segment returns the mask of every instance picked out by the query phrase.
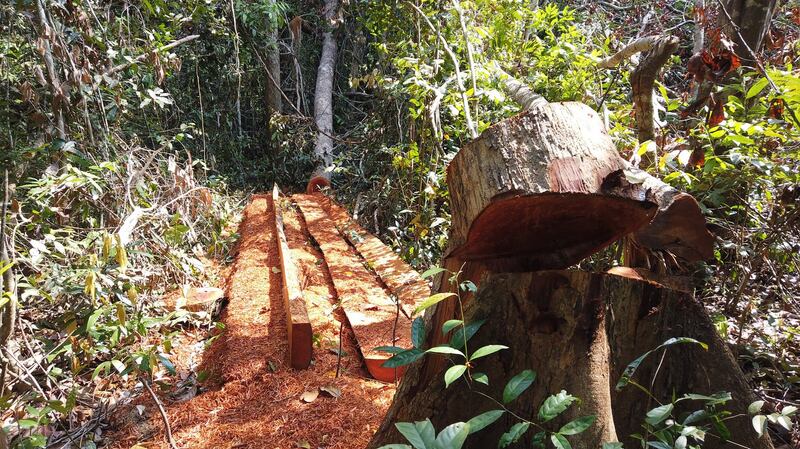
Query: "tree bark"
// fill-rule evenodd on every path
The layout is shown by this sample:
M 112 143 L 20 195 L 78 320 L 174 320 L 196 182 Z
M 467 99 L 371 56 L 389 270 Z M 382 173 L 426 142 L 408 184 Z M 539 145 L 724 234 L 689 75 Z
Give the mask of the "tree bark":
M 481 330 L 468 342 L 471 349 L 490 344 L 504 344 L 511 349 L 477 360 L 473 371 L 486 373 L 491 381 L 488 387 L 462 378 L 446 389 L 440 372 L 430 384 L 413 389 L 407 381 L 418 374 L 423 364 L 419 362 L 410 366 L 381 427 L 368 447 L 373 449 L 385 444 L 403 442 L 393 423 L 431 419 L 438 430 L 454 422 L 465 421 L 485 411 L 500 408 L 478 392 L 500 400 L 506 381 L 523 370 L 532 368 L 538 375 L 534 385 L 508 406 L 518 415 L 527 418 L 535 417 L 539 406 L 546 397 L 563 389 L 582 399 L 553 422 L 544 425 L 553 431 L 578 416 L 597 415 L 597 421 L 585 432 L 569 439 L 573 447 L 598 448 L 605 442 L 620 440 L 628 447 L 639 447 L 629 435 L 641 432 L 646 412 L 659 405 L 632 385 L 619 391 L 614 388 L 628 363 L 672 337 L 692 337 L 709 345 L 707 352 L 692 344 L 675 345 L 669 348 L 662 364 L 659 353 L 645 360 L 634 375 L 634 381 L 650 388 L 654 397 L 665 403 L 670 401 L 673 393 L 679 396 L 687 393 L 712 394 L 722 390 L 732 393 L 733 399 L 725 408 L 743 416 L 732 419 L 727 423 L 734 441 L 754 449 L 772 449 L 768 438 L 758 438 L 750 426 L 746 408 L 754 397 L 734 359 L 701 305 L 688 294 L 666 289 L 654 283 L 620 276 L 572 271 L 545 271 L 534 273 L 512 273 L 489 275 L 481 284 L 474 300 L 468 303 L 465 312 L 466 322 L 487 319 Z M 466 448 L 495 447 L 501 434 L 518 421 L 507 413 L 499 421 L 467 438 Z M 730 447 L 718 439 L 709 436 L 703 447 L 712 449 Z M 516 447 L 528 447 L 531 435 L 526 435 Z
M 281 67 L 279 45 L 279 37 L 277 24 L 269 22 L 268 25 L 270 39 L 267 50 L 267 69 L 270 73 L 269 81 L 267 84 L 267 125 L 269 130 L 272 116 L 282 112 L 281 72 Z
M 635 115 L 637 125 L 639 142 L 644 142 L 650 140 L 655 141 L 656 137 L 654 120 L 653 99 L 653 90 L 655 81 L 661 68 L 678 48 L 679 42 L 678 38 L 673 36 L 660 37 L 654 44 L 653 48 L 648 51 L 634 70 L 630 74 Z M 654 164 L 656 160 L 648 151 L 642 161 L 645 168 Z
M 323 47 L 317 74 L 314 103 L 314 118 L 318 133 L 314 151 L 314 154 L 318 161 L 318 165 L 306 189 L 312 193 L 316 186 L 330 185 L 331 169 L 333 162 L 333 86 L 336 62 L 337 46 L 335 31 L 338 26 L 338 14 L 339 4 L 338 0 L 324 0 L 324 17 L 330 29 L 326 30 L 323 35 Z
M 735 53 L 743 60 L 752 62 L 752 57 L 747 49 L 748 45 L 757 54 L 761 49 L 773 15 L 776 7 L 777 0 L 722 0 L 721 3 L 732 19 L 732 25 L 724 12 L 719 12 L 719 24 L 727 36 L 736 43 Z M 738 27 L 739 34 L 735 28 Z

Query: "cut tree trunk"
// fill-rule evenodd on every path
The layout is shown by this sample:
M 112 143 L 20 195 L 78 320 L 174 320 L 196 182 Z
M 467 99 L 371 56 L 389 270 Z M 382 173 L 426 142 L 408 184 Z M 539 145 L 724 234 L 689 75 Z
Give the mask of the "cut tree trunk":
M 503 78 L 508 93 L 527 110 L 518 116 L 495 125 L 462 149 L 447 169 L 453 210 L 457 210 L 452 193 L 458 189 L 487 190 L 480 201 L 487 202 L 525 192 L 529 178 L 539 183 L 532 190 L 549 188 L 555 191 L 600 193 L 618 198 L 645 199 L 658 205 L 658 211 L 649 223 L 637 229 L 634 237 L 637 244 L 650 250 L 669 251 L 690 263 L 712 258 L 714 236 L 708 231 L 700 207 L 691 195 L 681 192 L 621 158 L 597 114 L 586 105 L 575 103 L 551 104 L 500 69 L 495 69 Z M 474 210 L 454 213 L 451 246 L 455 251 L 464 251 L 456 247 L 464 244 L 464 235 L 473 233 L 465 229 L 477 215 Z M 640 51 L 643 46 L 633 43 L 602 64 L 616 64 L 633 50 Z M 581 252 L 577 246 L 566 247 L 560 242 L 562 253 L 549 254 L 550 258 L 563 256 L 565 252 L 577 257 Z M 654 48 L 656 38 L 645 38 L 646 48 Z M 543 264 L 540 268 L 563 268 L 569 265 Z M 493 189 L 498 196 L 486 198 Z M 515 220 L 520 213 L 516 211 L 510 214 Z M 478 185 L 471 185 L 475 173 Z M 559 231 L 551 228 L 547 237 Z M 533 233 L 517 237 L 527 239 Z M 580 241 L 586 250 L 590 244 Z M 584 209 L 583 214 L 591 213 L 591 209 Z M 520 245 L 519 251 L 529 249 Z M 548 117 L 560 114 L 555 120 Z M 600 181 L 599 189 L 596 182 L 599 175 Z M 545 227 L 553 223 L 541 222 Z M 569 112 L 559 113 L 565 107 Z M 536 240 L 547 242 L 544 237 Z M 555 179 L 557 184 L 549 185 Z
M 329 28 L 323 35 L 323 46 L 317 74 L 314 103 L 314 118 L 318 133 L 314 151 L 314 154 L 318 161 L 318 165 L 307 187 L 307 192 L 312 193 L 320 187 L 329 186 L 333 161 L 333 86 L 336 62 L 337 46 L 335 31 L 338 24 L 338 14 L 339 4 L 338 0 L 324 0 L 324 17 Z
M 596 252 L 621 237 L 646 225 L 656 211 L 644 194 L 616 188 L 611 194 L 604 191 L 604 182 L 608 176 L 626 168 L 625 161 L 620 158 L 598 115 L 586 105 L 579 103 L 552 103 L 535 108 L 491 127 L 478 138 L 464 146 L 447 168 L 453 221 L 450 232 L 451 251 L 446 257 L 465 261 L 480 261 L 494 271 L 524 271 L 567 267 Z
M 505 383 L 524 369 L 533 369 L 538 375 L 534 385 L 508 406 L 519 416 L 533 418 L 545 397 L 563 390 L 582 399 L 560 417 L 544 426 L 553 431 L 578 416 L 597 415 L 597 421 L 585 432 L 569 438 L 574 448 L 598 448 L 605 442 L 621 440 L 628 447 L 639 447 L 629 435 L 643 432 L 642 426 L 647 411 L 660 405 L 632 385 L 617 391 L 615 386 L 629 362 L 673 337 L 691 337 L 708 344 L 707 352 L 694 343 L 670 346 L 661 364 L 661 351 L 644 360 L 632 379 L 650 388 L 653 396 L 663 403 L 669 402 L 674 394 L 730 392 L 734 399 L 724 407 L 736 416 L 726 423 L 732 434 L 731 440 L 753 449 L 770 449 L 772 445 L 766 437 L 759 438 L 750 426 L 746 406 L 755 399 L 734 359 L 701 305 L 688 294 L 666 289 L 654 283 L 620 276 L 572 271 L 545 271 L 534 273 L 511 273 L 491 275 L 484 279 L 473 301 L 468 302 L 465 311 L 466 321 L 488 320 L 467 345 L 473 349 L 489 344 L 504 344 L 511 349 L 475 361 L 474 371 L 486 373 L 490 381 L 489 386 L 467 381 L 466 377 L 445 388 L 441 372 L 429 384 L 415 385 L 411 380 L 420 376 L 421 362 L 410 366 L 381 427 L 368 447 L 373 449 L 385 444 L 403 442 L 393 423 L 431 419 L 437 430 L 499 406 L 476 392 L 480 392 L 500 400 Z M 468 438 L 465 448 L 496 447 L 498 439 L 518 420 L 506 413 L 500 420 Z M 711 449 L 731 447 L 709 435 L 703 447 Z M 516 447 L 528 447 L 532 434 L 524 436 Z

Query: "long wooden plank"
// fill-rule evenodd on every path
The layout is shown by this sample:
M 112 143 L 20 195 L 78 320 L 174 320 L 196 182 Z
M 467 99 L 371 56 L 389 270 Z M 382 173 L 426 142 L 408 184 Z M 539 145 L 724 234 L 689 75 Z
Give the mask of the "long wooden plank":
M 362 260 L 342 237 L 320 203 L 317 195 L 294 195 L 293 198 L 300 207 L 310 233 L 321 247 L 340 303 L 350 323 L 370 374 L 373 378 L 383 381 L 390 382 L 401 376 L 403 370 L 387 368 L 381 366 L 390 356 L 385 353 L 374 351 L 375 347 L 387 345 L 405 347 L 411 347 L 410 335 L 411 321 L 403 314 L 398 312 L 398 306 L 384 290 L 378 280 L 363 264 Z
M 378 238 L 365 230 L 351 217 L 343 207 L 327 196 L 323 203 L 330 217 L 336 225 L 341 234 L 354 246 L 386 285 L 405 307 L 406 311 L 412 311 L 418 303 L 431 295 L 431 291 L 426 281 L 420 277 L 418 273 Z
M 285 234 L 282 211 L 280 201 L 280 192 L 277 184 L 273 188 L 272 197 L 277 241 L 281 264 L 281 269 L 283 285 L 282 293 L 286 312 L 288 340 L 291 367 L 297 369 L 304 369 L 309 368 L 313 352 L 313 334 L 301 288 L 297 276 L 297 269 L 292 257 Z

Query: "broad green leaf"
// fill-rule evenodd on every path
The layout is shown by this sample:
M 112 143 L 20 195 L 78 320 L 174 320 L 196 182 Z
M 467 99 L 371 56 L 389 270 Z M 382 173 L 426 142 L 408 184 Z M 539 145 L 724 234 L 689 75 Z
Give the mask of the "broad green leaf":
M 620 379 L 616 385 L 616 389 L 618 391 L 627 386 L 636 371 L 641 364 L 649 355 L 658 350 L 675 344 L 688 343 L 692 343 L 700 345 L 704 350 L 708 350 L 708 345 L 692 338 L 684 337 L 679 337 L 675 338 L 670 338 L 656 348 L 645 353 L 630 363 L 625 369 Z
M 673 446 L 674 449 L 686 449 L 688 442 L 687 436 L 681 435 L 678 438 L 677 437 Z
M 446 385 L 446 389 L 453 382 L 455 381 L 463 375 L 467 368 L 465 365 L 457 365 L 450 367 L 445 373 L 444 378 Z
M 746 94 L 745 99 L 749 99 L 759 94 L 768 84 L 768 81 L 765 76 L 754 83 L 748 90 Z
M 459 355 L 465 357 L 464 353 L 454 348 L 447 345 L 441 345 L 429 349 L 425 352 L 432 353 L 446 354 Z
M 490 425 L 499 419 L 505 412 L 503 409 L 498 409 L 485 412 L 479 415 L 474 417 L 468 421 L 470 428 L 470 433 L 474 433 L 481 430 Z
M 455 293 L 440 293 L 432 295 L 425 300 L 413 311 L 413 316 L 424 310 L 448 298 L 456 296 Z
M 784 407 L 781 411 L 781 414 L 785 416 L 790 416 L 794 415 L 797 411 L 799 407 L 789 405 Z
M 452 337 L 449 343 L 452 347 L 460 349 L 464 347 L 465 341 L 469 341 L 477 332 L 480 328 L 486 321 L 486 319 L 468 323 L 462 328 L 454 332 Z
M 533 448 L 540 449 L 544 449 L 547 435 L 547 433 L 543 431 L 539 431 L 541 432 L 536 433 L 532 439 L 531 444 Z
M 442 449 L 460 449 L 470 432 L 470 427 L 468 423 L 458 422 L 448 426 L 439 433 L 435 441 L 436 447 Z
M 429 446 L 427 446 L 425 440 L 419 431 L 416 425 L 411 423 L 405 422 L 399 422 L 394 424 L 398 430 L 412 446 L 416 449 L 428 449 Z
M 390 444 L 388 445 L 384 445 L 377 449 L 414 449 L 410 446 L 405 444 Z
M 575 435 L 580 433 L 584 431 L 590 427 L 596 420 L 596 416 L 592 415 L 581 417 L 568 423 L 561 427 L 558 433 L 564 435 Z
M 434 427 L 430 420 L 426 419 L 425 421 L 421 421 L 415 422 L 415 426 L 421 437 L 427 448 L 431 448 L 435 446 L 435 439 L 436 435 Z
M 165 356 L 162 354 L 160 354 L 157 356 L 162 365 L 166 368 L 169 373 L 175 375 L 176 371 L 174 364 Z
M 551 436 L 551 441 L 557 449 L 572 449 L 572 447 L 568 441 L 563 435 L 557 433 L 552 435 Z
M 498 448 L 504 448 L 512 444 L 517 442 L 527 431 L 531 423 L 525 422 L 520 422 L 512 426 L 510 430 L 502 435 L 498 443 Z
M 413 363 L 415 361 L 424 356 L 425 352 L 419 349 L 413 348 L 415 349 L 406 350 L 402 352 L 396 354 L 385 362 L 384 362 L 382 366 L 388 368 L 395 368 Z
M 522 394 L 534 381 L 536 377 L 536 372 L 529 370 L 524 370 L 509 380 L 504 389 L 503 394 L 503 403 L 510 403 Z
M 503 345 L 488 345 L 480 348 L 472 353 L 469 360 L 474 360 L 494 353 L 504 349 L 508 349 L 508 347 Z
M 421 349 L 424 344 L 426 335 L 424 322 L 421 317 L 417 317 L 412 323 L 411 336 L 413 347 Z
M 449 320 L 444 323 L 442 327 L 442 333 L 445 334 L 449 332 L 451 330 L 463 324 L 463 320 L 458 320 L 452 319 L 454 320 Z
M 603 449 L 623 449 L 623 444 L 619 442 L 606 442 L 608 443 L 603 443 L 602 448 Z
M 659 441 L 648 441 L 646 446 L 652 447 L 658 449 L 672 449 L 669 445 L 663 442 Z
M 649 424 L 654 426 L 659 424 L 667 419 L 670 415 L 674 407 L 673 403 L 669 403 L 655 408 L 647 412 L 645 421 Z
M 446 271 L 446 269 L 441 267 L 432 267 L 421 274 L 420 276 L 424 279 L 432 277 L 442 272 Z
M 479 372 L 477 372 L 472 375 L 472 379 L 476 382 L 481 383 L 485 385 L 489 385 L 489 381 L 488 377 L 485 373 Z
M 121 373 L 125 371 L 126 365 L 120 361 L 115 359 L 111 361 L 111 365 L 120 373 Z
M 762 400 L 757 400 L 759 401 L 755 401 L 748 406 L 748 413 L 750 414 L 754 414 L 758 413 L 762 410 L 763 406 L 766 402 Z
M 568 408 L 571 404 L 577 400 L 574 396 L 570 395 L 564 390 L 563 390 L 557 394 L 549 396 L 542 404 L 539 409 L 538 416 L 542 422 L 546 422 L 552 420 Z

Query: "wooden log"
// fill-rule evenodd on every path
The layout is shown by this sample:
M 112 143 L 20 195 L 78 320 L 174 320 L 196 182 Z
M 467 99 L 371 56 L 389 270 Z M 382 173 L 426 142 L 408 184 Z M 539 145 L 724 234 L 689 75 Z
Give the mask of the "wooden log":
M 410 366 L 384 421 L 368 447 L 373 449 L 385 444 L 403 442 L 393 423 L 431 419 L 437 430 L 500 407 L 481 393 L 500 400 L 507 381 L 523 370 L 532 369 L 538 374 L 533 386 L 508 406 L 516 415 L 535 420 L 536 413 L 545 397 L 563 390 L 582 399 L 555 420 L 543 425 L 552 432 L 578 416 L 595 415 L 598 419 L 586 432 L 568 438 L 574 448 L 600 448 L 604 442 L 621 441 L 628 447 L 639 447 L 631 434 L 640 433 L 647 411 L 660 405 L 633 385 L 618 391 L 615 386 L 629 363 L 673 337 L 689 337 L 707 343 L 708 351 L 695 344 L 674 345 L 668 348 L 662 364 L 660 352 L 644 360 L 633 377 L 636 382 L 649 388 L 653 397 L 664 403 L 688 393 L 709 394 L 727 390 L 734 398 L 724 408 L 734 413 L 727 423 L 733 441 L 753 449 L 769 449 L 773 447 L 766 437 L 759 438 L 750 426 L 746 408 L 754 396 L 737 364 L 701 305 L 688 294 L 663 288 L 655 283 L 613 275 L 571 271 L 542 271 L 533 273 L 507 273 L 490 275 L 483 280 L 474 300 L 465 305 L 466 322 L 487 321 L 467 344 L 471 351 L 488 344 L 502 344 L 511 348 L 474 361 L 472 371 L 488 374 L 489 385 L 471 382 L 465 377 L 445 388 L 441 371 L 429 384 L 415 385 L 406 381 L 418 374 L 422 364 L 418 362 Z M 498 422 L 468 437 L 465 448 L 496 447 L 499 437 L 519 420 L 507 413 Z M 729 447 L 726 442 L 708 436 L 703 447 L 713 449 Z M 531 432 L 513 447 L 530 447 Z
M 492 126 L 478 138 L 464 146 L 449 165 L 447 172 L 453 218 L 450 235 L 453 251 L 446 255 L 463 261 L 480 261 L 494 271 L 523 271 L 567 267 L 596 252 L 623 236 L 639 229 L 652 219 L 657 209 L 644 196 L 630 190 L 604 191 L 605 177 L 626 168 L 598 115 L 584 103 L 549 103 Z
M 383 363 L 391 356 L 387 353 L 375 351 L 375 347 L 384 346 L 410 347 L 411 320 L 387 294 L 374 275 L 364 266 L 362 261 L 338 232 L 332 220 L 328 217 L 319 201 L 319 195 L 293 195 L 304 216 L 309 232 L 319 245 L 324 255 L 339 301 L 352 328 L 369 372 L 373 378 L 386 382 L 393 382 L 402 376 L 404 369 L 384 368 Z
M 361 255 L 389 289 L 402 303 L 406 311 L 412 311 L 419 302 L 427 298 L 432 294 L 427 282 L 419 276 L 420 275 L 379 239 L 365 230 L 354 220 L 350 216 L 345 209 L 327 196 L 322 202 L 329 216 L 336 226 L 340 233 Z
M 297 274 L 297 268 L 292 258 L 289 246 L 285 235 L 279 189 L 277 185 L 274 185 L 272 196 L 276 233 L 276 237 L 278 244 L 282 282 L 282 295 L 286 312 L 288 343 L 288 351 L 292 368 L 297 369 L 307 369 L 310 365 L 313 353 L 313 333 Z

